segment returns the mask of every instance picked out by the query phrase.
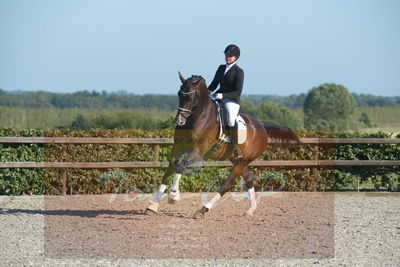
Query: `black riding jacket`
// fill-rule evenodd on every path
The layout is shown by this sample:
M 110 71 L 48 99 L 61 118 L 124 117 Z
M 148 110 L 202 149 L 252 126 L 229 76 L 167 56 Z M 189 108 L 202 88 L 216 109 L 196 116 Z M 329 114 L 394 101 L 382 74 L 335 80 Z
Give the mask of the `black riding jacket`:
M 235 64 L 231 67 L 225 75 L 224 74 L 226 68 L 226 64 L 219 66 L 216 72 L 213 80 L 208 87 L 210 91 L 214 91 L 220 84 L 220 88 L 214 93 L 222 93 L 224 99 L 230 100 L 238 104 L 239 104 L 242 91 L 243 87 L 244 77 L 244 71 L 240 67 Z

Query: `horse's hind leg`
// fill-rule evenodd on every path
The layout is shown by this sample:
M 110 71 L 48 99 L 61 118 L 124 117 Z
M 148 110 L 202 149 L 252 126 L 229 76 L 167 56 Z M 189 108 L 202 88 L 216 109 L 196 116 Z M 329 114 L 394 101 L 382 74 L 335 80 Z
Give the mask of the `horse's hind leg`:
M 194 214 L 193 218 L 195 219 L 199 219 L 204 217 L 204 213 L 210 210 L 215 203 L 216 202 L 229 190 L 234 180 L 241 174 L 242 174 L 245 167 L 239 165 L 233 167 L 232 171 L 227 180 L 225 180 L 223 184 L 222 184 L 217 192 L 211 200 L 202 208 Z
M 247 211 L 246 211 L 244 215 L 247 216 L 253 216 L 255 209 L 256 211 L 257 205 L 255 192 L 254 185 L 253 172 L 252 172 L 248 170 L 243 174 L 243 176 L 247 189 L 249 201 L 249 207 Z

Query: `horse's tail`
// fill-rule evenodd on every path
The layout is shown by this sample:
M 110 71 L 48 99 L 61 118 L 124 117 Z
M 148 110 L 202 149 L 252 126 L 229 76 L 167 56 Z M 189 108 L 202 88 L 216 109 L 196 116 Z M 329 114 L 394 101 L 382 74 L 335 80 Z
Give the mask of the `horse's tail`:
M 294 131 L 289 128 L 277 125 L 273 123 L 269 122 L 263 122 L 264 129 L 266 130 L 268 137 L 278 143 L 297 143 L 297 144 L 301 143 L 300 139 L 299 138 L 295 133 Z

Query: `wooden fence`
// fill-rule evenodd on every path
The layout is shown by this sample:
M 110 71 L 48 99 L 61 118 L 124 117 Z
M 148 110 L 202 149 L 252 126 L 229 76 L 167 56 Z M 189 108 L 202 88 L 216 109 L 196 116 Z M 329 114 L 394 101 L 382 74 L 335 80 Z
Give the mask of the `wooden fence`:
M 160 162 L 160 145 L 173 145 L 173 138 L 84 138 L 50 137 L 0 137 L 0 143 L 27 144 L 66 144 L 70 145 L 79 144 L 131 144 L 136 145 L 145 144 L 153 146 L 154 155 L 153 157 L 154 161 L 146 162 L 4 162 L 0 163 L 0 168 L 59 168 L 64 169 L 63 174 L 63 186 L 62 193 L 66 194 L 67 176 L 67 169 L 71 169 L 75 168 L 82 169 L 99 169 L 122 168 L 164 168 L 169 166 L 169 162 Z M 257 160 L 250 163 L 250 166 L 266 167 L 307 168 L 313 168 L 315 171 L 317 168 L 341 166 L 400 166 L 400 160 L 275 160 L 271 161 Z M 400 144 L 400 138 L 300 138 L 301 145 L 312 145 L 316 147 L 323 145 L 346 144 Z M 227 161 L 203 161 L 190 166 L 201 166 L 224 167 L 232 166 L 231 162 Z

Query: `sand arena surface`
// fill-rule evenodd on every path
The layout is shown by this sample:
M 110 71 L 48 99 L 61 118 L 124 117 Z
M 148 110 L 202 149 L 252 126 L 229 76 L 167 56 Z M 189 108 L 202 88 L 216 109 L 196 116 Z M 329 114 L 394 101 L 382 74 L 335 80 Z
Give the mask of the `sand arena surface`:
M 400 193 L 298 193 L 280 192 L 275 194 L 259 194 L 259 204 L 254 217 L 250 218 L 242 216 L 248 205 L 245 193 L 229 193 L 223 197 L 216 207 L 207 213 L 204 220 L 192 220 L 192 215 L 211 194 L 183 194 L 183 199 L 176 205 L 167 204 L 164 198 L 158 216 L 150 216 L 142 214 L 151 195 L 97 195 L 0 197 L 0 237 L 3 241 L 0 246 L 0 262 L 16 265 L 52 265 L 56 264 L 103 265 L 146 265 L 150 266 L 167 264 L 200 266 L 210 264 L 227 265 L 273 265 L 280 266 L 304 264 L 316 265 L 321 264 L 334 265 L 386 265 L 391 266 L 400 264 Z

